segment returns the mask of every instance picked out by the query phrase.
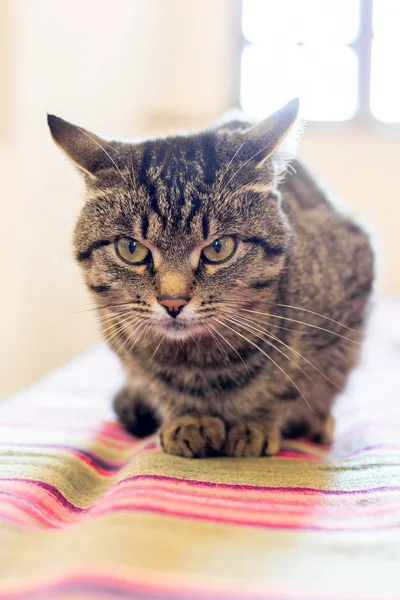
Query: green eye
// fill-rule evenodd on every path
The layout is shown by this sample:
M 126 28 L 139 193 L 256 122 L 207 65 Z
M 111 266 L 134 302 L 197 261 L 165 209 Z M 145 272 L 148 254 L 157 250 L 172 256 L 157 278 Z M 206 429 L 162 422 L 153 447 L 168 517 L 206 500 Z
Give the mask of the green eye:
M 114 242 L 115 250 L 118 257 L 123 261 L 129 264 L 134 265 L 140 265 L 146 263 L 150 257 L 150 250 L 140 243 L 133 239 L 129 238 L 120 238 Z
M 229 236 L 224 236 L 218 239 L 217 239 L 211 244 L 204 248 L 202 252 L 202 257 L 205 262 L 216 264 L 225 262 L 231 258 L 235 252 L 237 248 L 237 241 L 235 237 Z

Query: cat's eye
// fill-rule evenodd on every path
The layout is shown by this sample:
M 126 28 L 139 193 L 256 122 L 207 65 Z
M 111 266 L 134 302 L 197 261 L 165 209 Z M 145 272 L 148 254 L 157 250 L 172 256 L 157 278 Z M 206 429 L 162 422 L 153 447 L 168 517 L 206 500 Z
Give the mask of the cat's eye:
M 118 257 L 123 261 L 129 264 L 134 265 L 140 265 L 146 263 L 150 257 L 150 253 L 149 249 L 136 240 L 129 238 L 122 237 L 115 241 L 115 251 Z
M 235 252 L 237 248 L 237 241 L 235 237 L 231 236 L 224 236 L 217 239 L 211 244 L 205 247 L 202 252 L 202 258 L 204 262 L 216 264 L 225 262 L 231 258 Z

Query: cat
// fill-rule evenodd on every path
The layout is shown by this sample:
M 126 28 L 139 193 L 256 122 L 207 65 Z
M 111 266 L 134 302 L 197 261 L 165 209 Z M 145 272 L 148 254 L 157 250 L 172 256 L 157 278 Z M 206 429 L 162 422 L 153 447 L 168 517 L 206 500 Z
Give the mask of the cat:
M 126 384 L 114 400 L 115 411 L 124 427 L 135 436 L 146 436 L 159 430 L 159 444 L 166 453 L 187 457 L 229 456 L 252 457 L 277 454 L 285 437 L 303 436 L 321 444 L 331 444 L 334 426 L 331 410 L 336 394 L 342 390 L 358 360 L 373 282 L 373 255 L 368 235 L 354 222 L 339 212 L 305 165 L 295 155 L 296 124 L 298 120 L 298 100 L 294 100 L 256 125 L 240 120 L 224 122 L 203 131 L 131 143 L 110 142 L 50 114 L 48 122 L 53 139 L 84 175 L 87 199 L 76 225 L 74 240 L 76 257 L 99 310 L 102 330 L 112 349 L 120 356 L 126 375 Z

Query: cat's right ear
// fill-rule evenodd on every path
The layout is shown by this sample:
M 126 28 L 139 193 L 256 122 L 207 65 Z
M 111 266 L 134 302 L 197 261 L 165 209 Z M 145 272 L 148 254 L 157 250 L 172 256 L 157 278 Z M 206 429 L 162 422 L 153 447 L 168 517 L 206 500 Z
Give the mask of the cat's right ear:
M 102 161 L 104 153 L 108 155 L 106 148 L 109 143 L 94 134 L 84 129 L 70 123 L 54 115 L 48 114 L 47 119 L 48 124 L 52 137 L 55 142 L 75 165 L 85 174 L 91 178 L 95 177 L 96 173 L 103 168 Z

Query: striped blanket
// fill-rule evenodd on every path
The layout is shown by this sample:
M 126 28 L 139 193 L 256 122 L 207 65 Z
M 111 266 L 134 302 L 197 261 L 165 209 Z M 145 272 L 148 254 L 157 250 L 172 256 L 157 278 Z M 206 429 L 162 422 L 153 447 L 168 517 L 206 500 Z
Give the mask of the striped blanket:
M 104 347 L 97 348 L 0 406 L 0 600 L 92 599 L 245 600 L 399 600 L 400 594 L 400 344 L 398 308 L 394 304 L 378 311 L 361 365 L 337 407 L 337 432 L 334 446 L 328 450 L 302 441 L 287 443 L 277 458 L 191 460 L 162 454 L 152 439 L 140 442 L 127 435 L 114 420 L 109 400 L 120 384 L 121 374 L 116 360 Z

